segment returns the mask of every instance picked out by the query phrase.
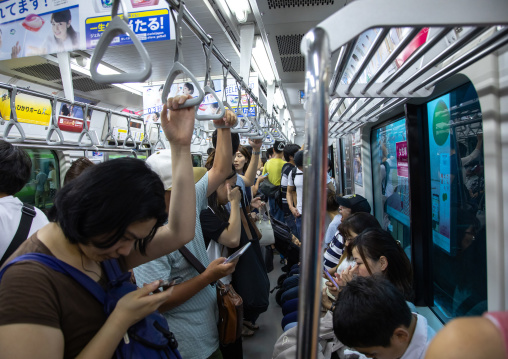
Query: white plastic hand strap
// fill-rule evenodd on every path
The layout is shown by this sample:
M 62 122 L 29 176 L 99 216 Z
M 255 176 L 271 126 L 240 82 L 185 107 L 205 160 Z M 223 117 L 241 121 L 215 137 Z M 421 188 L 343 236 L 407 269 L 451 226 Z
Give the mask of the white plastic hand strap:
M 15 99 L 17 92 L 17 86 L 12 86 L 10 97 L 10 119 L 7 125 L 4 130 L 3 139 L 7 142 L 14 143 L 23 142 L 26 137 L 23 128 L 17 120 L 17 116 L 15 103 Z M 19 131 L 20 138 L 8 138 L 9 133 L 13 126 Z
M 152 70 L 152 65 L 147 51 L 131 28 L 128 25 L 128 14 L 123 0 L 115 0 L 113 5 L 112 14 L 112 20 L 108 25 L 105 32 L 101 36 L 93 53 L 90 65 L 90 72 L 93 80 L 98 83 L 104 83 L 108 84 L 115 83 L 120 83 L 143 82 L 151 76 Z M 142 70 L 131 73 L 126 73 L 107 75 L 99 74 L 97 70 L 101 62 L 104 55 L 114 38 L 123 34 L 128 35 L 133 43 L 136 50 L 140 56 L 144 66 Z M 121 3 L 123 12 L 123 20 L 117 15 L 119 4 Z
M 46 143 L 49 145 L 62 145 L 64 141 L 63 135 L 61 131 L 58 126 L 57 105 L 57 101 L 56 96 L 53 96 L 53 99 L 51 100 L 52 108 L 51 121 L 48 133 L 46 137 Z M 51 141 L 51 138 L 54 132 L 55 133 L 57 134 L 58 140 L 56 141 Z

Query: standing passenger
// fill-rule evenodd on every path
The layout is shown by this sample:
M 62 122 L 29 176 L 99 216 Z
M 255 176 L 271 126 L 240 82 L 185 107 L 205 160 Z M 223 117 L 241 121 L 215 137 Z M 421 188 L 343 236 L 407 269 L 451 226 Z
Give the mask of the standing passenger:
M 5 257 L 6 251 L 9 247 L 13 239 L 20 229 L 22 216 L 29 216 L 23 212 L 23 203 L 17 198 L 13 196 L 22 189 L 29 180 L 31 171 L 32 164 L 29 155 L 22 149 L 14 146 L 8 142 L 0 140 L 0 258 L 4 261 L 17 248 L 11 248 Z M 27 223 L 28 229 L 21 240 L 23 241 L 49 222 L 41 210 L 34 208 L 35 212 L 31 223 Z M 22 230 L 19 235 L 24 235 Z
M 262 175 L 268 173 L 267 180 L 274 186 L 280 186 L 282 168 L 286 162 L 283 159 L 283 152 L 285 145 L 285 143 L 281 141 L 275 141 L 273 149 L 274 154 L 270 160 L 268 160 L 264 167 Z M 284 223 L 284 212 L 277 205 L 274 196 L 268 195 L 269 207 L 271 216 L 280 221 Z
M 35 169 L 36 177 L 33 183 L 36 185 L 35 198 L 35 203 L 36 207 L 43 209 L 45 208 L 46 199 L 45 186 L 47 178 L 47 176 L 44 172 L 39 169 Z
M 230 128 L 236 125 L 236 116 L 231 111 L 226 111 L 226 117 L 222 120 L 215 121 L 216 125 L 228 126 L 217 131 L 217 145 L 213 167 L 200 178 L 195 176 L 194 180 L 200 179 L 195 185 L 196 193 L 196 199 L 191 202 L 196 210 L 194 217 L 196 222 L 194 230 L 194 238 L 185 246 L 207 270 L 200 275 L 179 251 L 170 254 L 159 258 L 134 269 L 134 273 L 139 285 L 161 278 L 167 279 L 178 276 L 182 277 L 182 282 L 174 286 L 173 294 L 160 308 L 171 327 L 179 343 L 179 350 L 183 358 L 193 359 L 222 358 L 219 347 L 219 342 L 217 326 L 218 316 L 216 296 L 216 290 L 210 284 L 232 272 L 236 263 L 223 264 L 225 258 L 220 258 L 210 263 L 206 250 L 199 215 L 201 211 L 207 208 L 207 199 L 224 181 L 231 171 L 232 151 Z M 164 161 L 172 157 L 172 151 L 164 150 L 155 153 L 147 159 L 147 163 L 159 176 L 163 182 L 166 193 L 166 203 L 175 201 L 176 192 L 172 191 L 173 173 Z M 194 107 L 189 109 L 194 117 Z M 185 203 L 190 203 L 190 199 L 184 199 Z M 182 205 L 182 201 L 177 201 L 178 205 Z
M 191 239 L 194 228 L 194 188 L 188 179 L 192 172 L 190 146 L 195 113 L 187 109 L 171 111 L 170 120 L 164 104 L 162 124 L 174 154 L 171 165 L 175 174 L 173 181 L 175 189 L 174 202 L 166 216 L 163 185 L 157 175 L 142 161 L 130 158 L 124 158 L 105 162 L 91 168 L 65 186 L 57 194 L 50 215 L 51 222 L 25 241 L 10 258 L 34 252 L 56 257 L 92 279 L 104 288 L 108 285 L 102 262 L 117 259 L 123 271 L 164 255 L 182 246 Z M 95 296 L 71 277 L 33 261 L 21 261 L 7 268 L 0 283 L 0 351 L 3 357 L 26 359 L 35 357 L 56 358 L 88 357 L 98 359 L 112 358 L 117 347 L 130 327 L 154 311 L 172 295 L 171 290 L 153 294 L 160 284 L 159 278 L 142 288 L 124 295 L 117 303 L 109 317 L 105 314 L 103 306 Z M 19 283 L 30 283 L 30 294 L 27 296 L 27 287 Z M 179 97 L 174 100 L 183 103 L 187 98 Z M 169 224 L 157 230 L 167 220 Z

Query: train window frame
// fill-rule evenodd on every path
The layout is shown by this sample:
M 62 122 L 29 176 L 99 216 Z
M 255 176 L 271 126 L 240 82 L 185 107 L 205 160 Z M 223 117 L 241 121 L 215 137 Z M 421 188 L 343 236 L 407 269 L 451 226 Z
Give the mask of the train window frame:
M 406 198 L 408 198 L 407 209 L 409 213 L 407 216 L 407 223 L 405 223 L 394 216 L 385 211 L 385 205 L 388 198 L 384 200 L 378 198 L 378 194 L 385 195 L 381 187 L 379 193 L 375 187 L 377 183 L 375 176 L 376 170 L 374 166 L 378 163 L 373 160 L 378 157 L 373 153 L 376 149 L 376 142 L 377 138 L 374 138 L 378 130 L 382 129 L 401 121 L 404 121 L 404 132 L 403 137 L 407 145 L 408 140 L 407 131 L 408 127 L 405 112 L 401 112 L 380 123 L 378 123 L 370 129 L 369 135 L 371 163 L 372 183 L 371 191 L 373 200 L 372 206 L 374 215 L 383 228 L 388 230 L 396 240 L 399 240 L 407 252 L 406 253 L 412 262 L 412 257 L 411 250 L 412 246 L 411 225 L 412 212 L 411 203 L 411 177 L 408 170 L 407 188 Z M 393 224 L 391 218 L 408 229 L 402 228 L 402 240 L 388 226 Z M 398 171 L 397 166 L 390 169 L 391 174 L 393 170 Z M 382 212 L 381 217 L 378 212 L 379 207 Z M 399 178 L 403 176 L 397 176 L 397 182 L 400 183 Z M 397 232 L 399 232 L 399 226 L 397 225 Z M 409 153 L 406 158 L 409 160 Z M 401 184 L 397 184 L 395 189 Z M 402 216 L 399 216 L 402 220 Z
M 409 160 L 409 168 L 410 176 L 412 216 L 411 221 L 411 236 L 413 244 L 413 260 L 415 296 L 415 304 L 428 307 L 443 324 L 456 316 L 447 316 L 434 302 L 435 293 L 434 282 L 436 275 L 435 268 L 436 264 L 435 251 L 432 230 L 432 217 L 431 182 L 430 148 L 429 143 L 430 131 L 427 105 L 445 95 L 454 93 L 463 86 L 471 86 L 476 91 L 472 81 L 455 80 L 439 85 L 433 96 L 416 103 L 409 103 L 405 105 L 405 111 L 407 122 L 407 133 Z M 488 290 L 487 276 L 483 279 Z M 424 175 L 421 174 L 424 167 Z

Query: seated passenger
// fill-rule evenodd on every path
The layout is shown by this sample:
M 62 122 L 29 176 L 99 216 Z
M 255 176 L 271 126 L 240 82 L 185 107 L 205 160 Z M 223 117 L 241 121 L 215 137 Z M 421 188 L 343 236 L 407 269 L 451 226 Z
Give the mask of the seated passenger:
M 130 158 L 124 158 L 105 162 L 91 168 L 65 186 L 56 194 L 54 207 L 50 211 L 50 222 L 22 244 L 10 259 L 26 253 L 41 253 L 55 257 L 73 267 L 105 288 L 108 283 L 102 262 L 117 258 L 123 272 L 175 250 L 191 240 L 194 227 L 194 207 L 188 202 L 196 197 L 193 187 L 187 179 L 192 171 L 190 152 L 190 143 L 194 122 L 194 113 L 187 109 L 172 111 L 170 120 L 166 113 L 168 107 L 164 104 L 163 127 L 175 155 L 172 164 L 176 194 L 167 216 L 164 200 L 164 188 L 158 176 L 142 161 Z M 103 306 L 94 295 L 72 278 L 33 261 L 22 261 L 7 268 L 0 283 L 0 349 L 2 356 L 14 358 L 73 358 L 78 357 L 111 358 L 128 328 L 154 311 L 171 296 L 172 290 L 154 293 L 160 284 L 159 278 L 136 291 L 128 293 L 120 299 L 109 317 L 105 314 Z M 169 220 L 163 235 L 156 230 Z M 186 98 L 176 98 L 182 104 Z
M 348 283 L 339 294 L 337 303 L 333 312 L 333 329 L 336 336 L 344 345 L 348 346 L 369 357 L 380 359 L 423 359 L 428 343 L 435 333 L 427 324 L 426 318 L 418 314 L 411 312 L 405 301 L 404 295 L 388 280 L 376 275 L 371 277 L 358 277 Z
M 345 220 L 353 214 L 361 212 L 370 213 L 371 208 L 367 200 L 363 197 L 359 195 L 349 195 L 347 196 L 336 196 L 335 199 L 339 206 L 339 213 L 342 217 L 341 222 Z M 324 265 L 329 271 L 337 265 L 344 249 L 344 240 L 338 231 L 337 231 L 331 241 L 324 255 Z
M 200 274 L 183 255 L 179 250 L 133 269 L 138 285 L 160 278 L 182 277 L 181 282 L 174 286 L 173 294 L 159 309 L 165 317 L 174 333 L 179 345 L 178 349 L 184 359 L 202 359 L 220 357 L 219 340 L 217 325 L 218 312 L 216 294 L 216 290 L 210 284 L 223 277 L 233 272 L 236 263 L 223 264 L 225 257 L 219 258 L 210 263 L 206 250 L 199 215 L 201 211 L 207 208 L 207 199 L 224 181 L 231 172 L 232 154 L 232 147 L 230 129 L 236 125 L 236 116 L 230 111 L 226 111 L 225 117 L 221 120 L 213 121 L 218 125 L 225 127 L 218 130 L 216 151 L 213 166 L 208 172 L 201 168 L 195 171 L 201 171 L 202 176 L 194 175 L 195 186 L 189 179 L 192 175 L 188 175 L 185 180 L 196 188 L 196 197 L 181 199 L 178 205 L 191 204 L 196 212 L 192 216 L 196 223 L 193 229 L 193 239 L 185 246 L 207 270 Z M 164 159 L 174 158 L 173 151 L 162 150 L 155 153 L 147 159 L 147 163 L 159 176 L 163 182 L 166 195 L 166 201 L 174 202 L 175 196 L 179 196 L 178 192 L 172 189 L 175 185 L 176 172 L 169 167 Z M 193 107 L 187 109 L 193 118 L 195 112 Z
M 346 268 L 339 276 L 336 272 L 337 283 L 347 283 L 357 276 L 365 277 L 375 275 L 381 275 L 390 281 L 404 295 L 411 309 L 415 307 L 411 302 L 413 297 L 412 280 L 412 268 L 409 259 L 398 242 L 394 240 L 390 233 L 378 228 L 369 228 L 364 231 L 355 238 L 352 249 L 353 258 L 356 264 L 354 267 Z M 332 307 L 332 302 L 327 295 L 323 295 L 322 300 L 323 306 L 328 309 Z
M 28 155 L 22 148 L 14 146 L 8 142 L 0 140 L 0 245 L 0 266 L 15 250 L 20 244 L 39 229 L 48 223 L 46 216 L 39 208 L 33 207 L 35 211 L 34 216 L 24 215 L 27 219 L 26 225 L 21 224 L 23 204 L 19 199 L 13 196 L 18 192 L 26 185 L 30 178 L 32 165 L 31 159 Z M 16 237 L 15 241 L 12 240 Z
M 431 341 L 426 354 L 425 359 L 474 359 L 478 358 L 501 359 L 508 357 L 508 311 L 502 312 L 487 312 L 481 317 L 458 318 L 451 321 L 442 329 L 436 334 L 435 338 Z

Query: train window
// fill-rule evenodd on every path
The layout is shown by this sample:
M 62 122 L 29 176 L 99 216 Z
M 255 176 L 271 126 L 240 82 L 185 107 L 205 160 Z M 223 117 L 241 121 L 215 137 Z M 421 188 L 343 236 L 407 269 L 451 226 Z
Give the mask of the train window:
M 352 140 L 352 135 L 347 135 L 349 136 L 342 137 L 340 141 L 340 145 L 342 164 L 342 181 L 343 187 L 342 191 L 343 195 L 353 194 L 353 173 L 351 170 L 353 161 L 353 157 L 352 153 L 353 151 Z
M 456 316 L 481 315 L 487 308 L 486 243 L 485 218 L 485 196 L 482 145 L 482 116 L 478 96 L 473 86 L 469 83 L 426 104 L 428 131 L 428 146 L 431 189 L 429 194 L 431 203 L 432 258 L 433 274 L 434 308 L 444 322 Z
M 199 154 L 192 154 L 192 159 L 193 167 L 202 167 L 202 156 Z
M 402 118 L 374 130 L 371 135 L 372 163 L 374 202 L 374 214 L 384 229 L 388 230 L 396 240 L 400 241 L 407 255 L 411 260 L 410 214 L 409 179 L 406 133 L 406 120 Z
M 33 205 L 43 210 L 47 210 L 53 206 L 53 200 L 57 190 L 60 188 L 60 171 L 58 159 L 56 155 L 52 151 L 40 149 L 24 149 L 30 157 L 32 164 L 31 176 L 27 184 L 15 196 L 25 203 Z

